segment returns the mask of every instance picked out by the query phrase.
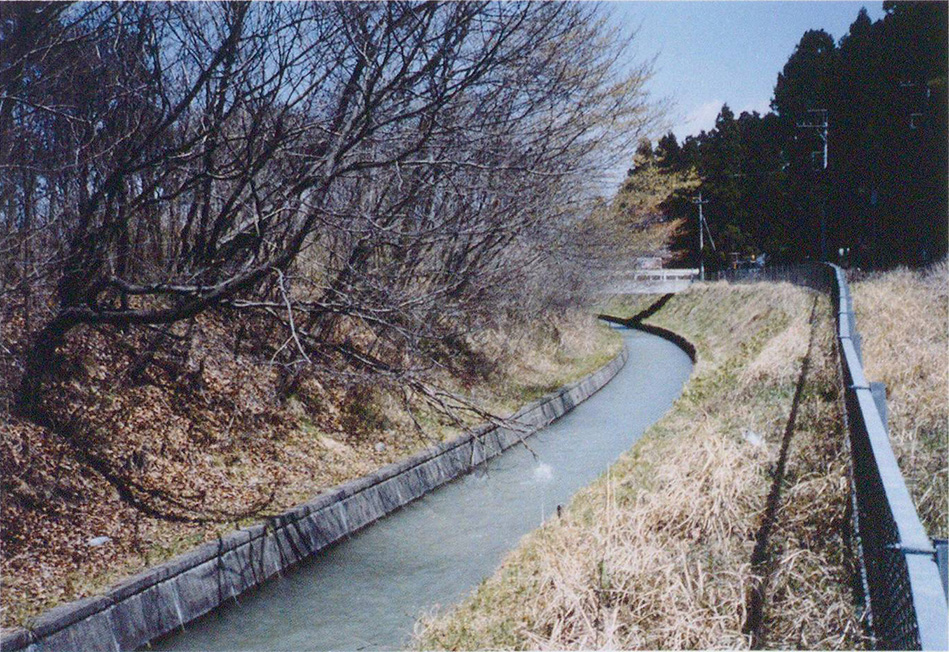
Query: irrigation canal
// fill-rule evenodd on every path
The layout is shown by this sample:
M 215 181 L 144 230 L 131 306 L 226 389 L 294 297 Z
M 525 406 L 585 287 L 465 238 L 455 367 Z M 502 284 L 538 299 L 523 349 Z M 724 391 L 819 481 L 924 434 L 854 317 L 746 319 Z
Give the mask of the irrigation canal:
M 351 650 L 400 648 L 409 643 L 415 619 L 424 611 L 457 602 L 495 569 L 505 554 L 515 546 L 520 538 L 556 513 L 557 504 L 565 504 L 576 491 L 592 481 L 671 407 L 691 371 L 691 361 L 677 346 L 657 336 L 622 329 L 630 354 L 628 363 L 609 384 L 566 416 L 527 440 L 532 452 L 519 445 L 489 462 L 487 467 L 441 487 L 240 599 L 188 626 L 186 630 L 152 645 L 154 650 Z

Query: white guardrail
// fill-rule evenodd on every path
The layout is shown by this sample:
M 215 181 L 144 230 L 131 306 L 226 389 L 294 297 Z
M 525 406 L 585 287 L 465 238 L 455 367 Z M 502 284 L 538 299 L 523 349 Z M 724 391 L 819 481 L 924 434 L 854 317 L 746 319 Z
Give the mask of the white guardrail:
M 692 280 L 698 278 L 699 270 L 686 268 L 678 269 L 642 269 L 634 270 L 617 275 L 617 279 L 640 281 L 659 281 L 682 280 Z

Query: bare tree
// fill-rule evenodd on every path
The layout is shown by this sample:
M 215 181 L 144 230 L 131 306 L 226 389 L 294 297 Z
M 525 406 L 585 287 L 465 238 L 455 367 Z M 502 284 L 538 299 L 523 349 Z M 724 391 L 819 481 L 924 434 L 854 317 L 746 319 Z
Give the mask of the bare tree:
M 628 40 L 607 29 L 601 7 L 572 3 L 391 3 L 37 4 L 16 6 L 3 23 L 0 69 L 0 128 L 4 134 L 0 164 L 0 295 L 9 310 L 23 311 L 31 345 L 15 355 L 23 370 L 15 401 L 19 414 L 49 427 L 62 427 L 44 403 L 44 387 L 57 366 L 56 352 L 77 327 L 166 330 L 211 309 L 277 328 L 268 358 L 294 374 L 306 369 L 353 379 L 369 377 L 449 411 L 474 407 L 430 382 L 430 369 L 450 363 L 449 342 L 500 310 L 522 310 L 552 298 L 550 274 L 571 274 L 559 285 L 580 287 L 581 270 L 567 265 L 580 221 L 589 210 L 590 185 L 607 161 L 637 139 L 652 116 L 643 89 L 645 68 L 622 71 Z M 353 327 L 367 336 L 347 337 Z

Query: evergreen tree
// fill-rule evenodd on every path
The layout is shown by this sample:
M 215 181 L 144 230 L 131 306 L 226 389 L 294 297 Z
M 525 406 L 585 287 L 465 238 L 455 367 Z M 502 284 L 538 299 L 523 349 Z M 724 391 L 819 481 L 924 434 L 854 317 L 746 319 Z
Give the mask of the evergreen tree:
M 947 243 L 947 3 L 886 2 L 884 19 L 873 22 L 863 9 L 838 44 L 825 30 L 806 31 L 778 76 L 769 114 L 744 113 L 737 118 L 727 105 L 723 106 L 713 129 L 685 139 L 681 145 L 671 133 L 660 140 L 655 151 L 658 166 L 679 170 L 695 167 L 702 182 L 696 190 L 672 192 L 662 204 L 662 210 L 686 224 L 672 244 L 684 264 L 695 265 L 698 236 L 692 194 L 701 190 L 711 231 L 719 247 L 718 262 L 730 251 L 744 256 L 766 252 L 772 261 L 792 262 L 821 257 L 823 248 L 831 260 L 838 249 L 849 249 L 852 262 L 869 267 L 924 264 L 946 255 Z M 802 126 L 822 123 L 826 115 L 828 126 L 828 167 L 824 169 L 822 130 Z M 705 261 L 714 269 L 715 255 Z

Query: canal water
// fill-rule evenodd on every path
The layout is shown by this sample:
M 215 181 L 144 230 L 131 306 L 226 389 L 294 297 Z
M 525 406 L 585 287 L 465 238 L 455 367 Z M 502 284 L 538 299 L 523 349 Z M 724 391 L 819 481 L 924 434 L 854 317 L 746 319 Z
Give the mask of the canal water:
M 152 646 L 164 650 L 348 650 L 397 649 L 410 643 L 413 625 L 421 612 L 458 602 L 496 569 L 505 554 L 525 535 L 548 518 L 578 490 L 595 479 L 669 409 L 692 370 L 688 356 L 665 339 L 637 331 L 621 329 L 630 353 L 628 364 L 603 389 L 556 422 L 527 440 L 530 450 L 519 445 L 489 462 L 487 466 L 444 486 L 365 529 L 229 605 L 187 626 L 186 630 Z

